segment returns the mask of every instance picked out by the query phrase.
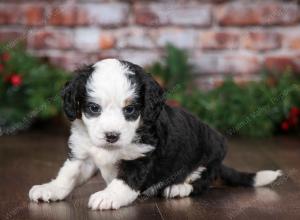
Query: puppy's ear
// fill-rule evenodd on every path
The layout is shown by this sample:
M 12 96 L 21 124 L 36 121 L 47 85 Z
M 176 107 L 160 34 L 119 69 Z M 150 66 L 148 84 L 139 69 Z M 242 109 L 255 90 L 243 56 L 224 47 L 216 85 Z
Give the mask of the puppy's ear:
M 63 101 L 63 109 L 66 115 L 69 119 L 70 121 L 74 121 L 76 118 L 80 119 L 81 117 L 81 113 L 83 102 L 85 101 L 86 95 L 86 84 L 89 77 L 93 71 L 95 69 L 90 65 L 88 66 L 84 66 L 80 68 L 74 72 L 75 76 L 73 79 L 66 83 L 64 87 L 61 92 L 61 94 Z
M 165 97 L 163 88 L 148 74 L 145 73 L 144 78 L 144 103 L 143 120 L 146 121 L 152 122 L 156 120 L 159 115 L 162 108 L 165 103 Z

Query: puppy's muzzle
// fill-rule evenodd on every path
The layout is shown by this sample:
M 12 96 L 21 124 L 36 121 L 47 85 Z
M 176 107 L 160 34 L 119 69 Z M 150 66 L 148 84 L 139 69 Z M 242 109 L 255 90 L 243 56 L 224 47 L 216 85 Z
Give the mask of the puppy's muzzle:
M 105 138 L 108 143 L 114 143 L 118 141 L 120 136 L 120 133 L 118 132 L 106 132 L 105 134 Z

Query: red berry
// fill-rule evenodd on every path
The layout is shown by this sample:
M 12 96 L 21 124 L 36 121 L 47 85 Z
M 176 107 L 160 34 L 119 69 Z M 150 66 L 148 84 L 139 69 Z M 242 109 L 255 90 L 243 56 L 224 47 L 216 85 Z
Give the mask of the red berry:
M 4 68 L 3 64 L 0 64 L 0 72 L 2 72 Z
M 281 126 L 282 130 L 287 131 L 289 128 L 289 123 L 287 121 L 283 121 L 285 122 L 282 122 Z
M 4 62 L 6 62 L 10 60 L 10 54 L 8 53 L 3 53 L 1 57 Z
M 17 74 L 13 74 L 12 76 L 11 74 L 10 80 L 11 84 L 16 87 L 21 85 L 22 83 L 22 77 L 21 76 Z
M 293 117 L 298 116 L 300 112 L 299 108 L 295 107 L 292 107 L 290 111 L 290 115 Z

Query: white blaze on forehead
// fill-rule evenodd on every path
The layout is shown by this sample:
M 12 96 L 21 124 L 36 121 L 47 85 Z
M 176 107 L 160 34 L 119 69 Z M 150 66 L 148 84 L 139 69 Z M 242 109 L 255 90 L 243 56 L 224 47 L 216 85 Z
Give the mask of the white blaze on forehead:
M 122 64 L 119 60 L 115 59 L 105 59 L 94 64 L 95 69 L 91 76 L 90 80 L 88 80 L 87 87 L 87 91 L 89 96 L 94 100 L 94 99 L 99 102 L 103 105 L 115 104 L 119 105 L 123 105 L 126 99 L 134 97 L 134 89 L 127 75 L 134 74 L 130 71 L 126 65 Z

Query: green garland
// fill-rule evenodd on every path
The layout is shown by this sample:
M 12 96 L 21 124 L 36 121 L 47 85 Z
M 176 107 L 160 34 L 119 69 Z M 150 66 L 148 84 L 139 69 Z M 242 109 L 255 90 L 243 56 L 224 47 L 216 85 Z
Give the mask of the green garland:
M 149 72 L 154 73 L 156 78 L 166 89 L 170 104 L 183 106 L 193 112 L 206 122 L 229 136 L 235 135 L 259 137 L 269 136 L 279 132 L 287 133 L 292 132 L 299 132 L 300 108 L 300 79 L 288 72 L 279 74 L 265 73 L 260 82 L 253 82 L 243 85 L 238 85 L 229 78 L 218 88 L 208 91 L 201 91 L 192 86 L 193 67 L 188 62 L 188 56 L 186 52 L 167 44 L 165 59 L 156 63 L 149 68 Z M 43 62 L 25 52 L 22 48 L 18 47 L 8 51 L 0 51 L 0 134 L 10 134 L 28 128 L 36 118 L 46 119 L 58 115 L 61 111 L 60 91 L 64 83 L 68 80 L 70 75 L 61 70 Z
M 68 75 L 62 70 L 49 65 L 34 57 L 25 52 L 19 45 L 18 47 L 7 51 L 0 50 L 0 134 L 10 134 L 28 128 L 33 121 L 37 118 L 46 119 L 55 116 L 61 111 L 60 94 L 61 88 L 68 78 Z
M 278 133 L 291 133 L 299 131 L 300 109 L 300 79 L 287 71 L 285 73 L 277 74 L 266 72 L 262 75 L 261 81 L 257 82 L 251 82 L 244 85 L 238 85 L 230 78 L 226 79 L 224 83 L 219 87 L 209 91 L 201 91 L 192 86 L 191 77 L 194 73 L 192 66 L 188 64 L 187 53 L 169 44 L 166 49 L 166 55 L 162 62 L 156 63 L 149 68 L 149 69 L 167 90 L 170 105 L 180 105 L 188 109 L 197 115 L 201 119 L 229 136 L 266 137 Z

